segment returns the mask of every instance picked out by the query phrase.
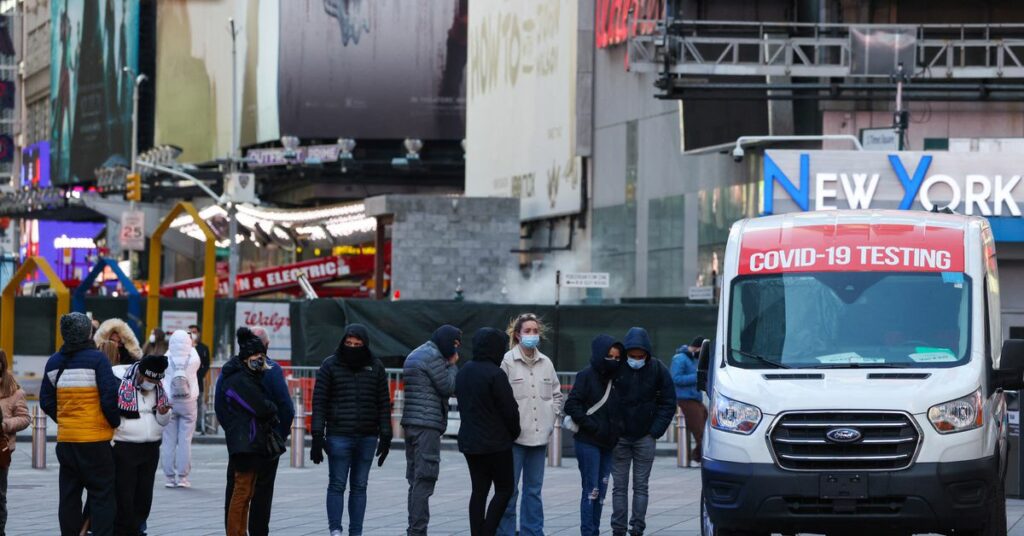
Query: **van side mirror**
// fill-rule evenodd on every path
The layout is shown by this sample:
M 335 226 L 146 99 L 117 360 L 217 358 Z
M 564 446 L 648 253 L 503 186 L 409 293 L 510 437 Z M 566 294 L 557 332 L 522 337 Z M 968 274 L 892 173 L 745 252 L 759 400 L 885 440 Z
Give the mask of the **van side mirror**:
M 697 368 L 697 389 L 703 392 L 707 392 L 708 374 L 711 358 L 710 354 L 711 347 L 711 343 L 709 340 L 705 339 L 701 346 L 698 359 Z
M 1024 389 L 1024 339 L 1008 339 L 1003 342 L 1000 361 L 1000 367 L 995 372 L 995 376 L 996 386 L 1005 390 L 1019 390 Z

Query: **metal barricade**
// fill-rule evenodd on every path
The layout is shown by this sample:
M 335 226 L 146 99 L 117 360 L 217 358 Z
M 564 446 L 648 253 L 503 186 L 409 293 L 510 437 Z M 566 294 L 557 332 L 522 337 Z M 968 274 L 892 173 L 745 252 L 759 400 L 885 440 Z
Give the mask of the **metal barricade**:
M 32 468 L 37 469 L 46 469 L 46 464 L 47 439 L 46 434 L 47 423 L 48 417 L 37 404 L 33 409 L 32 420 Z
M 292 425 L 291 442 L 290 466 L 294 468 L 300 468 L 304 467 L 305 452 L 304 453 L 306 428 L 305 423 L 305 408 L 303 402 L 303 397 L 301 387 L 295 389 L 294 399 L 295 401 L 295 414 Z

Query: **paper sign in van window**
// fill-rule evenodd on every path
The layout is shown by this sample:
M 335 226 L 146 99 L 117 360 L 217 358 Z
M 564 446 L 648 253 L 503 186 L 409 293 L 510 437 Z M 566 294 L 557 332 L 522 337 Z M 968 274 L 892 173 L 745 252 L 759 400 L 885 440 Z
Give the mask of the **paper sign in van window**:
M 817 357 L 816 359 L 823 364 L 865 364 L 884 363 L 886 359 L 882 358 L 864 357 L 854 352 L 846 352 L 844 353 L 833 354 Z
M 740 275 L 831 271 L 835 272 L 858 271 L 963 273 L 964 269 L 964 234 L 961 229 L 895 224 L 848 224 L 835 226 L 823 225 L 751 230 L 743 234 L 740 248 L 739 271 Z

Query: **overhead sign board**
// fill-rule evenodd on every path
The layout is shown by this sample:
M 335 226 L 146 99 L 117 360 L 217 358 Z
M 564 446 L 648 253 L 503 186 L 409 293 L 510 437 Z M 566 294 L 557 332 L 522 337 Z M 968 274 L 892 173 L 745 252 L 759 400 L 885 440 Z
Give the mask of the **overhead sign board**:
M 145 248 L 145 214 L 141 211 L 130 211 L 122 213 L 121 226 L 119 241 L 122 249 L 132 251 L 143 251 Z
M 891 128 L 876 128 L 862 129 L 861 132 L 860 140 L 864 150 L 883 151 L 897 151 L 901 149 L 901 137 L 898 129 L 889 127 Z
M 706 286 L 694 286 L 689 288 L 688 295 L 688 299 L 691 301 L 712 301 L 714 298 L 714 287 Z
M 579 273 L 563 273 L 561 276 L 561 286 L 569 288 L 608 288 L 610 285 L 610 273 L 588 272 L 581 272 Z

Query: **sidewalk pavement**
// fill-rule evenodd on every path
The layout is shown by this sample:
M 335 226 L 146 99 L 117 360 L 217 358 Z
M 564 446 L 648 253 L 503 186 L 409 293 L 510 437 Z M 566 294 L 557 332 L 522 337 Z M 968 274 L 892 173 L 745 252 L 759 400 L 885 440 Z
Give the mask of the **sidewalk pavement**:
M 153 511 L 149 519 L 149 536 L 210 536 L 223 534 L 223 508 L 227 454 L 223 445 L 194 445 L 191 489 L 165 489 L 159 470 L 155 486 Z M 28 443 L 19 443 L 9 475 L 8 508 L 10 513 L 6 532 L 10 536 L 59 535 L 56 515 L 58 466 L 53 444 L 49 445 L 47 470 L 31 469 L 31 450 Z M 305 468 L 289 468 L 287 452 L 282 458 L 276 482 L 271 532 L 275 536 L 328 535 L 324 503 L 327 483 L 327 464 L 314 465 L 307 460 Z M 647 535 L 694 536 L 700 534 L 699 519 L 700 469 L 678 469 L 673 458 L 658 457 L 651 477 Z M 405 533 L 406 509 L 405 453 L 397 451 L 392 453 L 382 468 L 372 467 L 364 534 L 368 536 L 397 536 Z M 433 535 L 469 535 L 467 505 L 469 494 L 469 477 L 464 458 L 456 452 L 446 451 L 442 453 L 441 472 L 436 492 L 431 501 L 432 517 L 429 531 Z M 543 495 L 546 521 L 545 533 L 549 535 L 579 534 L 578 514 L 581 489 L 574 458 L 565 458 L 561 468 L 547 468 Z M 1024 536 L 1024 501 L 1009 500 L 1007 510 L 1012 536 Z M 610 534 L 611 491 L 605 504 L 602 534 Z

